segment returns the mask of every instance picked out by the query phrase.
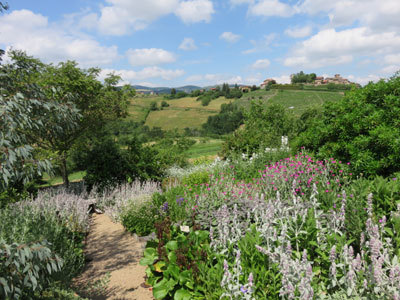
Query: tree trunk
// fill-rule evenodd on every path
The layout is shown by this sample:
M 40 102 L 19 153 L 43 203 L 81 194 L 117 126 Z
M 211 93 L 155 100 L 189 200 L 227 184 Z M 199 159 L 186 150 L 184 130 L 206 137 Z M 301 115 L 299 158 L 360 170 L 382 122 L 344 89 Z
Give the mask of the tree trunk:
M 64 186 L 67 188 L 69 187 L 69 181 L 68 176 L 67 163 L 66 154 L 64 153 L 61 158 L 61 170 L 63 181 Z

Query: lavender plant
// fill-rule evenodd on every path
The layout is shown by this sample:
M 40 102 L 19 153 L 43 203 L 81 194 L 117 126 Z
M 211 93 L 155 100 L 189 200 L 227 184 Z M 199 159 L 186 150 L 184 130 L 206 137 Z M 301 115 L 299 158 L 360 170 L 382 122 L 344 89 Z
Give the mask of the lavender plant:
M 105 191 L 102 193 L 97 193 L 96 189 L 93 189 L 88 199 L 93 199 L 102 210 L 116 222 L 120 222 L 122 216 L 129 207 L 136 210 L 148 203 L 153 193 L 162 192 L 159 183 L 152 181 L 141 182 L 137 180 L 131 183 L 127 183 Z

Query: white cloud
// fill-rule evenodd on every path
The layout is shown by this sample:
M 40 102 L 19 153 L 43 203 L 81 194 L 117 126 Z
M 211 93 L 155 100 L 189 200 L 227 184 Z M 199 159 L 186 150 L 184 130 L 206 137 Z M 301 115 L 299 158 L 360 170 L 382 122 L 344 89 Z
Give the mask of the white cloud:
M 372 81 L 372 82 L 376 82 L 383 78 L 376 75 L 373 75 L 371 74 L 367 76 L 358 76 L 350 75 L 346 76 L 350 81 L 358 83 L 362 85 L 366 85 L 368 83 Z
M 150 48 L 148 49 L 130 49 L 126 52 L 129 62 L 132 66 L 152 66 L 162 64 L 171 63 L 176 61 L 175 55 L 172 53 L 162 49 L 154 48 Z
M 161 78 L 165 80 L 172 80 L 179 77 L 183 76 L 185 72 L 179 69 L 173 70 L 163 69 L 159 67 L 154 66 L 152 67 L 147 67 L 143 69 L 138 71 L 130 70 L 121 70 L 105 69 L 101 71 L 100 78 L 103 79 L 105 78 L 107 74 L 114 72 L 122 77 L 124 81 L 132 83 L 135 81 L 140 81 L 149 79 L 154 78 Z
M 251 15 L 257 16 L 270 17 L 274 16 L 285 17 L 289 17 L 291 16 L 296 12 L 294 8 L 291 6 L 278 0 L 259 0 L 250 5 L 248 13 Z
M 235 43 L 242 37 L 239 35 L 235 34 L 231 32 L 224 32 L 220 35 L 220 39 L 221 39 L 227 42 L 231 43 Z
M 213 85 L 217 84 L 220 85 L 224 83 L 234 84 L 238 84 L 243 82 L 242 76 L 216 73 L 211 74 L 210 72 L 210 74 L 206 74 L 202 75 L 198 74 L 189 76 L 185 81 L 188 82 L 198 84 L 204 86 Z
M 385 74 L 389 74 L 392 75 L 399 71 L 400 71 L 400 64 L 396 65 L 389 65 L 381 69 L 380 71 Z
M 314 15 L 324 12 L 328 14 L 331 22 L 334 26 L 350 25 L 357 21 L 363 26 L 367 26 L 374 30 L 385 31 L 400 29 L 399 14 L 400 16 L 400 2 L 397 0 L 366 0 L 360 1 L 356 0 L 340 1 L 310 0 L 305 0 L 302 4 L 296 7 L 299 12 L 303 12 Z
M 251 68 L 254 69 L 267 69 L 270 65 L 270 61 L 267 59 L 260 59 L 258 60 L 254 63 L 252 64 Z
M 285 30 L 285 34 L 291 37 L 296 38 L 302 38 L 311 35 L 312 31 L 312 27 L 310 26 L 304 26 L 306 27 L 301 27 L 289 28 Z
M 197 48 L 193 39 L 191 38 L 184 38 L 184 39 L 181 44 L 180 43 L 179 49 L 187 51 L 196 50 Z
M 375 33 L 371 32 L 367 27 L 361 27 L 341 31 L 337 31 L 333 29 L 322 30 L 317 34 L 295 46 L 291 55 L 283 62 L 287 66 L 319 67 L 352 62 L 353 56 L 372 55 L 382 55 L 386 53 L 392 53 L 400 50 L 400 36 L 393 32 Z
M 277 80 L 275 81 L 279 84 L 287 84 L 291 82 L 290 75 L 283 75 L 276 77 L 272 77 L 272 79 Z
M 260 85 L 261 81 L 262 83 L 263 78 L 261 74 L 257 74 L 255 75 L 249 76 L 244 79 L 243 82 L 244 84 L 251 85 Z
M 190 0 L 181 2 L 175 12 L 176 15 L 182 19 L 184 23 L 191 23 L 202 22 L 202 21 L 206 22 L 210 22 L 211 16 L 215 11 L 214 10 L 212 1 L 208 0 Z
M 56 62 L 68 60 L 76 60 L 82 67 L 108 65 L 119 58 L 117 46 L 102 46 L 96 40 L 86 37 L 76 36 L 48 23 L 48 18 L 28 10 L 15 10 L 8 14 L 0 16 L 1 31 L 0 38 L 0 45 L 3 45 L 9 49 L 11 47 L 26 51 L 28 55 L 32 55 L 41 59 L 46 62 Z
M 389 54 L 384 57 L 384 62 L 388 64 L 400 64 L 400 54 Z
M 189 0 L 185 1 L 177 0 L 148 0 L 144 1 L 140 0 L 105 0 L 110 4 L 101 8 L 100 14 L 95 21 L 94 15 L 90 16 L 90 20 L 96 23 L 99 30 L 102 34 L 119 36 L 126 35 L 136 30 L 141 30 L 147 27 L 149 24 L 162 17 L 170 14 L 174 14 L 186 23 L 207 22 L 211 21 L 211 16 L 214 12 L 213 4 L 211 0 Z
M 258 52 L 263 51 L 269 50 L 273 40 L 276 38 L 276 34 L 274 33 L 270 33 L 272 34 L 264 35 L 262 39 L 257 41 L 255 40 L 250 40 L 250 42 L 253 46 L 253 48 L 246 50 L 241 53 L 245 54 L 249 54 Z
M 98 28 L 101 33 L 109 35 L 125 35 L 134 30 L 140 30 L 148 26 L 152 22 L 161 17 L 173 13 L 178 8 L 179 0 L 148 0 L 144 1 L 140 0 L 106 0 L 111 5 L 102 7 L 98 21 Z

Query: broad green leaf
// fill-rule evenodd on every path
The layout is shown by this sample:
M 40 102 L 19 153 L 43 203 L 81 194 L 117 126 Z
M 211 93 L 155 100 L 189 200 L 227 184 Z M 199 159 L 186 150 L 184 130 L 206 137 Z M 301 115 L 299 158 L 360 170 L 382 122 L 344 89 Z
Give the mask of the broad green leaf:
M 177 241 L 170 241 L 166 244 L 166 248 L 169 250 L 173 250 L 173 251 L 178 249 L 178 245 Z
M 180 289 L 176 291 L 174 296 L 174 300 L 190 300 L 191 298 L 191 293 L 188 291 L 184 289 Z

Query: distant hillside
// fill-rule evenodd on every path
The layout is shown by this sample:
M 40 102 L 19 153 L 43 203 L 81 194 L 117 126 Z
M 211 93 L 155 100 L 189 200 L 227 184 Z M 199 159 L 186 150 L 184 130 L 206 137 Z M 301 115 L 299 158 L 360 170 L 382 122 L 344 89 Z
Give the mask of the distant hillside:
M 198 97 L 186 97 L 178 99 L 165 99 L 163 95 L 154 96 L 138 97 L 132 98 L 128 110 L 130 119 L 137 121 L 143 121 L 150 127 L 160 127 L 165 130 L 172 130 L 176 128 L 182 132 L 186 127 L 199 128 L 206 122 L 209 116 L 216 115 L 220 110 L 221 105 L 233 102 L 241 106 L 245 109 L 249 108 L 252 100 L 261 101 L 266 104 L 279 103 L 298 117 L 310 107 L 320 107 L 327 101 L 337 101 L 343 97 L 344 92 L 303 90 L 282 90 L 272 89 L 268 91 L 259 89 L 259 90 L 244 93 L 240 99 L 227 99 L 224 97 L 220 97 L 211 101 L 208 106 L 203 106 L 201 101 L 196 101 Z M 159 109 L 163 100 L 170 105 L 161 109 L 149 112 L 150 103 L 155 101 Z
M 146 94 L 152 92 L 159 94 L 170 94 L 172 88 L 166 87 L 150 87 L 139 85 L 133 85 L 132 87 L 136 90 L 140 92 L 142 92 Z M 187 86 L 177 87 L 175 88 L 177 92 L 182 91 L 189 93 L 195 90 L 197 90 L 202 89 L 202 88 L 198 86 L 188 85 Z

